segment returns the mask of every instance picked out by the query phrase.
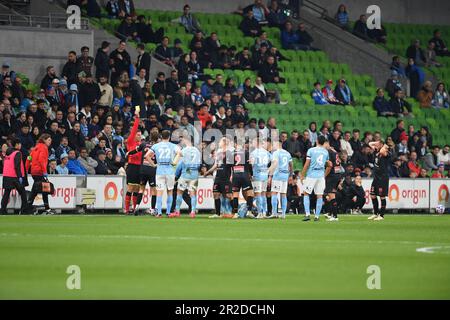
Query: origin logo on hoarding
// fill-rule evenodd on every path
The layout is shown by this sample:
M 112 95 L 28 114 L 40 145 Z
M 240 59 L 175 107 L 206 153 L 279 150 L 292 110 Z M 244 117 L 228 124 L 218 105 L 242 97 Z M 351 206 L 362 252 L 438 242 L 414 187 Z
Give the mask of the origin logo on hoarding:
M 104 189 L 104 197 L 106 202 L 106 200 L 110 201 L 114 201 L 117 199 L 118 195 L 118 190 L 116 185 L 114 182 L 110 182 L 108 183 L 107 183 Z
M 400 196 L 400 192 L 398 186 L 396 184 L 392 184 L 389 188 L 389 192 L 388 195 L 389 201 L 398 201 Z
M 448 185 L 443 184 L 439 187 L 438 192 L 438 200 L 439 202 L 443 201 L 447 202 L 449 199 L 449 190 L 447 186 Z

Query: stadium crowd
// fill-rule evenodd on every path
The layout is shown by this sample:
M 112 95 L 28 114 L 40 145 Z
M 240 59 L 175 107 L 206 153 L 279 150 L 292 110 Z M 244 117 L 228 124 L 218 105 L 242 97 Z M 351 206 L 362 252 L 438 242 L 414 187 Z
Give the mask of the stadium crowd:
M 245 107 L 246 103 L 280 102 L 279 93 L 265 88 L 266 83 L 285 81 L 278 73 L 277 62 L 286 58 L 275 48 L 259 26 L 267 24 L 282 28 L 282 46 L 297 50 L 316 50 L 308 44 L 299 41 L 305 26 L 300 23 L 298 32 L 289 31 L 292 25 L 277 8 L 277 1 L 272 1 L 270 7 L 262 6 L 261 0 L 243 10 L 244 18 L 240 26 L 243 32 L 255 36 L 255 46 L 236 53 L 236 48 L 221 45 L 217 34 L 212 33 L 205 39 L 199 23 L 185 5 L 182 16 L 174 22 L 181 23 L 193 35 L 189 52 L 184 53 L 175 39 L 174 47 L 169 47 L 169 40 L 160 28 L 153 33 L 150 21 L 136 15 L 132 0 L 108 1 L 107 9 L 111 18 L 123 18 L 125 24 L 131 23 L 133 32 L 122 39 L 113 51 L 109 42 L 103 42 L 93 58 L 89 47 L 82 47 L 80 52 L 70 51 L 64 67 L 58 71 L 52 66 L 47 67 L 38 92 L 24 89 L 21 77 L 9 63 L 3 63 L 0 79 L 0 138 L 3 157 L 12 138 L 17 137 L 22 143 L 22 153 L 25 160 L 42 133 L 49 133 L 52 139 L 49 155 L 49 174 L 121 174 L 124 170 L 126 155 L 125 141 L 134 120 L 135 105 L 140 105 L 139 129 L 145 139 L 153 132 L 173 131 L 181 127 L 194 135 L 194 122 L 199 120 L 203 131 L 213 128 L 224 132 L 228 129 L 241 128 L 253 128 L 263 132 L 276 128 L 276 118 L 262 119 L 251 118 Z M 373 157 L 367 143 L 386 139 L 393 153 L 390 173 L 392 177 L 447 177 L 450 164 L 449 146 L 440 147 L 433 144 L 432 135 L 428 127 L 416 128 L 410 126 L 405 129 L 405 122 L 400 119 L 389 137 L 382 137 L 379 132 L 364 132 L 364 128 L 348 130 L 338 119 L 332 125 L 329 120 L 319 124 L 313 122 L 304 130 L 281 133 L 282 145 L 293 157 L 304 161 L 308 149 L 315 145 L 318 136 L 325 135 L 339 154 L 347 174 L 352 177 L 368 177 L 372 175 Z M 398 66 L 385 87 L 391 101 L 384 98 L 384 89 L 379 89 L 373 105 L 381 116 L 408 116 L 412 110 L 404 98 L 404 90 L 398 88 L 397 78 L 402 72 Z M 160 43 L 155 52 L 157 58 L 174 67 L 170 74 L 159 73 L 154 83 L 149 82 L 150 56 L 142 43 L 137 46 L 138 61 L 131 61 L 127 45 L 129 39 Z M 342 78 L 333 90 L 331 80 L 322 88 L 318 82 L 312 94 L 316 103 L 352 104 L 353 95 Z M 201 72 L 206 67 L 250 69 L 258 73 L 254 85 L 249 77 L 241 85 L 219 73 L 213 78 Z M 441 83 L 432 100 L 448 106 L 448 96 Z M 198 146 L 203 149 L 210 140 Z

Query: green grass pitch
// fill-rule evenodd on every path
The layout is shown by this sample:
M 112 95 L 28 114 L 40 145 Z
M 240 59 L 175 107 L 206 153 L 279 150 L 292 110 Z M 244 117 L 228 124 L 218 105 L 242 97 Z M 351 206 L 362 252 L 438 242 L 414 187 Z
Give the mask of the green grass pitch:
M 197 218 L 157 219 L 149 216 L 137 217 L 115 216 L 0 216 L 0 299 L 275 299 L 450 299 L 450 216 L 416 215 L 387 215 L 385 222 L 369 222 L 366 216 L 341 216 L 340 222 L 301 222 L 301 216 L 288 216 L 286 220 L 263 220 L 265 221 Z M 66 286 L 68 265 L 78 265 L 81 270 L 81 290 L 68 290 Z M 380 266 L 381 290 L 368 290 L 367 285 L 369 265 Z M 436 247 L 424 253 L 416 250 L 424 247 Z

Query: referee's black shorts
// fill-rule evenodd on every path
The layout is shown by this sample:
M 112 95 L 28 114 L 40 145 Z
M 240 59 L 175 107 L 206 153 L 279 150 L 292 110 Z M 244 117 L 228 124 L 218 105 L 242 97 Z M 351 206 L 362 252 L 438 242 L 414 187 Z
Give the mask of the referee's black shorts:
M 140 179 L 140 185 L 144 186 L 148 183 L 150 187 L 156 187 L 156 168 L 151 166 L 143 165 L 141 166 Z
M 127 184 L 138 185 L 140 184 L 141 177 L 140 176 L 140 165 L 132 164 L 128 164 L 126 171 L 127 183 Z

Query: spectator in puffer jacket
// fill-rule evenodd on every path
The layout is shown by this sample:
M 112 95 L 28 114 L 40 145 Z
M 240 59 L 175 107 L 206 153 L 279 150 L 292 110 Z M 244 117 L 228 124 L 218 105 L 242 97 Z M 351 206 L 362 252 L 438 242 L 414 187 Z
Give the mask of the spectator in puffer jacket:
M 374 100 L 373 102 L 373 106 L 376 111 L 378 116 L 394 116 L 394 114 L 391 109 L 391 106 L 389 102 L 384 96 L 384 90 L 380 88 L 377 91 L 377 95 Z
M 69 174 L 82 175 L 87 175 L 87 171 L 76 158 L 76 151 L 74 150 L 70 150 L 68 155 L 69 159 L 67 166 L 69 173 Z
M 292 22 L 286 22 L 284 30 L 281 33 L 281 38 L 282 48 L 286 50 L 288 49 L 295 50 L 299 50 L 300 48 L 299 43 L 298 45 L 299 39 L 298 33 L 293 30 Z

